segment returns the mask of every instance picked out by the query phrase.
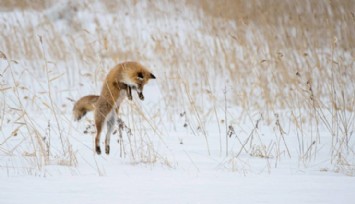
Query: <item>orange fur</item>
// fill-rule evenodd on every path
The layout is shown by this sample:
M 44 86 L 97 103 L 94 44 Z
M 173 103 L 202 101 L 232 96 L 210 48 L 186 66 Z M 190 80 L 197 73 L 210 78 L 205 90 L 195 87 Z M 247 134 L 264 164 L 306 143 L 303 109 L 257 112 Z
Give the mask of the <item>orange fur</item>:
M 91 95 L 83 97 L 76 102 L 73 109 L 74 119 L 79 120 L 89 111 L 95 111 L 95 123 L 97 131 L 95 142 L 95 149 L 97 154 L 101 154 L 100 144 L 100 136 L 105 120 L 107 124 L 107 131 L 105 143 L 105 150 L 108 155 L 111 148 L 109 146 L 110 136 L 117 112 L 121 102 L 127 97 L 132 101 L 131 89 L 135 89 L 137 92 L 140 99 L 144 100 L 143 91 L 144 85 L 151 79 L 155 79 L 155 76 L 139 63 L 135 62 L 125 62 L 114 66 L 107 75 L 102 87 L 101 94 L 100 96 Z
M 100 96 L 94 95 L 89 95 L 81 98 L 76 102 L 73 109 L 74 119 L 75 120 L 77 121 L 81 119 L 87 112 L 95 110 L 94 109 L 94 105 L 97 101 L 99 97 Z

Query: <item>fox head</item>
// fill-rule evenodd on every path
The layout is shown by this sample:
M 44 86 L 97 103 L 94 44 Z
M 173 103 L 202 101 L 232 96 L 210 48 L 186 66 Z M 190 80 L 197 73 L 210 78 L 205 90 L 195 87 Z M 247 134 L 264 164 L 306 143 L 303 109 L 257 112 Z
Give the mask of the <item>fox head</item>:
M 156 78 L 150 71 L 140 64 L 136 62 L 128 62 L 123 65 L 124 67 L 124 72 L 123 81 L 121 81 L 137 91 L 138 93 L 142 93 L 144 85 L 147 84 L 150 79 L 156 79 Z

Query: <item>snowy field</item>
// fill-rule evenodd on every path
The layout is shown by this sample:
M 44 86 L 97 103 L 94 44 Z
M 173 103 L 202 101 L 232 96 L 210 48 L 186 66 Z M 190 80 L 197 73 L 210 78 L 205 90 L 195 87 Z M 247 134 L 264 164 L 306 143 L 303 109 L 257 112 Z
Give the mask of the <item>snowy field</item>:
M 224 0 L 220 1 L 197 0 L 193 1 L 81 1 L 56 1 L 52 0 L 18 1 L 4 0 L 0 5 L 0 203 L 183 203 L 354 203 L 355 199 L 355 34 L 355 4 L 351 1 L 262 1 Z M 99 94 L 105 75 L 116 64 L 128 60 L 137 61 L 149 68 L 157 78 L 145 86 L 143 102 L 133 93 L 133 101 L 124 100 L 119 115 L 125 124 L 121 129 L 117 126 L 111 141 L 111 154 L 98 156 L 94 151 L 95 128 L 91 112 L 79 122 L 74 122 L 72 112 L 74 102 L 84 95 Z

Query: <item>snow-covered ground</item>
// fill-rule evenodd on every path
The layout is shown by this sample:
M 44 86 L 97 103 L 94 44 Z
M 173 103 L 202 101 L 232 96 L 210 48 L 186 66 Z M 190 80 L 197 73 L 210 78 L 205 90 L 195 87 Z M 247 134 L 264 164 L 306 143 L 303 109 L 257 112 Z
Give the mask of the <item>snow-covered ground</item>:
M 242 176 L 234 173 L 213 171 L 209 172 L 197 172 L 174 170 L 142 168 L 123 165 L 118 163 L 114 175 L 102 177 L 96 176 L 81 176 L 31 177 L 2 178 L 1 197 L 1 203 L 118 203 L 240 203 L 339 203 L 353 203 L 354 196 L 353 192 L 355 179 L 347 177 L 331 174 L 308 175 L 304 174 L 272 175 L 263 176 L 257 175 Z
M 331 46 L 308 48 L 304 50 L 296 49 L 294 42 L 283 39 L 272 41 L 262 29 L 287 33 L 294 38 L 300 37 L 298 27 L 286 21 L 288 28 L 272 25 L 259 26 L 258 21 L 248 23 L 247 18 L 235 20 L 211 15 L 197 5 L 182 1 L 125 1 L 118 5 L 111 5 L 109 1 L 72 3 L 64 1 L 43 9 L 3 9 L 0 15 L 2 34 L 0 38 L 0 203 L 247 203 L 353 203 L 355 199 L 355 143 L 353 135 L 355 129 L 354 96 L 355 85 L 354 50 L 340 46 L 342 39 L 338 37 Z M 116 131 L 111 140 L 111 154 L 98 156 L 94 152 L 93 144 L 95 132 L 92 112 L 78 123 L 74 122 L 71 111 L 74 101 L 87 94 L 99 94 L 102 81 L 111 66 L 126 60 L 136 60 L 149 67 L 157 78 L 149 82 L 144 89 L 145 100 L 141 101 L 134 95 L 133 101 L 124 101 L 119 113 L 126 126 L 122 131 L 122 140 Z M 305 12 L 312 5 L 304 5 Z M 278 48 L 282 41 L 285 45 Z M 287 18 L 280 18 L 281 23 Z

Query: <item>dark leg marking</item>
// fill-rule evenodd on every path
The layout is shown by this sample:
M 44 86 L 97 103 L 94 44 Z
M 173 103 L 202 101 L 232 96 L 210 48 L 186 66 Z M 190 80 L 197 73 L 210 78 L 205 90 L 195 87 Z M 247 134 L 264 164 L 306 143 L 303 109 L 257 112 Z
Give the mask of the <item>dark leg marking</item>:
M 126 93 L 127 91 L 127 96 L 129 100 L 132 100 L 132 96 L 131 87 L 129 86 L 127 86 Z
M 96 152 L 99 156 L 101 154 L 101 150 L 100 146 L 96 146 Z

